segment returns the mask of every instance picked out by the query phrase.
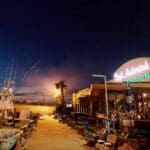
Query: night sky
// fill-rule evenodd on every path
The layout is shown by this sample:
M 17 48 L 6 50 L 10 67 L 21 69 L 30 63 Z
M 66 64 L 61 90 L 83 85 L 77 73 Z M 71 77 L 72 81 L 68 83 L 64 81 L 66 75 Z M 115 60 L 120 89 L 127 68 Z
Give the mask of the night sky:
M 6 76 L 7 69 L 14 64 L 12 69 L 16 74 L 15 80 L 17 85 L 26 84 L 23 82 L 31 82 L 31 84 L 41 85 L 44 81 L 53 83 L 61 79 L 65 81 L 71 89 L 78 89 L 89 86 L 92 80 L 93 80 L 91 76 L 93 73 L 106 74 L 108 79 L 111 79 L 116 69 L 125 62 L 133 58 L 146 56 L 150 57 L 150 16 L 149 5 L 141 1 L 129 0 L 131 1 L 121 1 L 99 0 L 95 1 L 83 0 L 65 0 L 67 1 L 59 0 L 50 0 L 46 1 L 42 0 L 41 1 L 23 0 L 14 1 L 9 1 L 0 2 L 0 77 L 1 85 Z M 13 75 L 10 76 L 14 79 Z

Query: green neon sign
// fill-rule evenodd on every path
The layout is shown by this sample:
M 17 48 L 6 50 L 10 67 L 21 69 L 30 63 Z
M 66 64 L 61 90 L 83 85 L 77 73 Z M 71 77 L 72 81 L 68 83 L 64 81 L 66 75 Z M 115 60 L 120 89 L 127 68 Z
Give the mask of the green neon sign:
M 149 79 L 150 77 L 150 73 L 145 73 L 144 75 L 137 77 L 134 78 L 127 81 L 128 82 L 138 82 L 142 81 L 146 79 Z

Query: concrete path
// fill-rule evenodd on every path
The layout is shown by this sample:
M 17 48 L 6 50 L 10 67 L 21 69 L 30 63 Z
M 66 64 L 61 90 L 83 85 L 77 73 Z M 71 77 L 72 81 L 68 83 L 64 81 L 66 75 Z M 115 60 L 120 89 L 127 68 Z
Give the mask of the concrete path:
M 89 149 L 84 147 L 86 146 L 83 146 L 86 142 L 83 137 L 78 134 L 77 134 L 75 130 L 71 129 L 66 125 L 60 123 L 52 117 L 46 116 L 44 116 L 42 120 L 39 120 L 37 128 L 37 131 L 35 131 L 29 141 L 28 148 L 28 150 L 85 150 Z

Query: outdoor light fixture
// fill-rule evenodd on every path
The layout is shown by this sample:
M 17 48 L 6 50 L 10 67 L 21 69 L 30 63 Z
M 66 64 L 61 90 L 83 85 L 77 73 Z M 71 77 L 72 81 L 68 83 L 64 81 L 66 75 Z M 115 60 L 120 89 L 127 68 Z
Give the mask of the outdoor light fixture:
M 148 96 L 147 95 L 146 93 L 143 93 L 143 96 L 144 98 Z
M 93 77 L 104 78 L 105 92 L 105 96 L 106 110 L 106 114 L 108 120 L 109 117 L 109 111 L 108 100 L 107 87 L 107 82 L 106 75 L 104 75 L 92 74 Z M 107 121 L 106 126 L 107 127 L 109 128 L 109 121 Z

